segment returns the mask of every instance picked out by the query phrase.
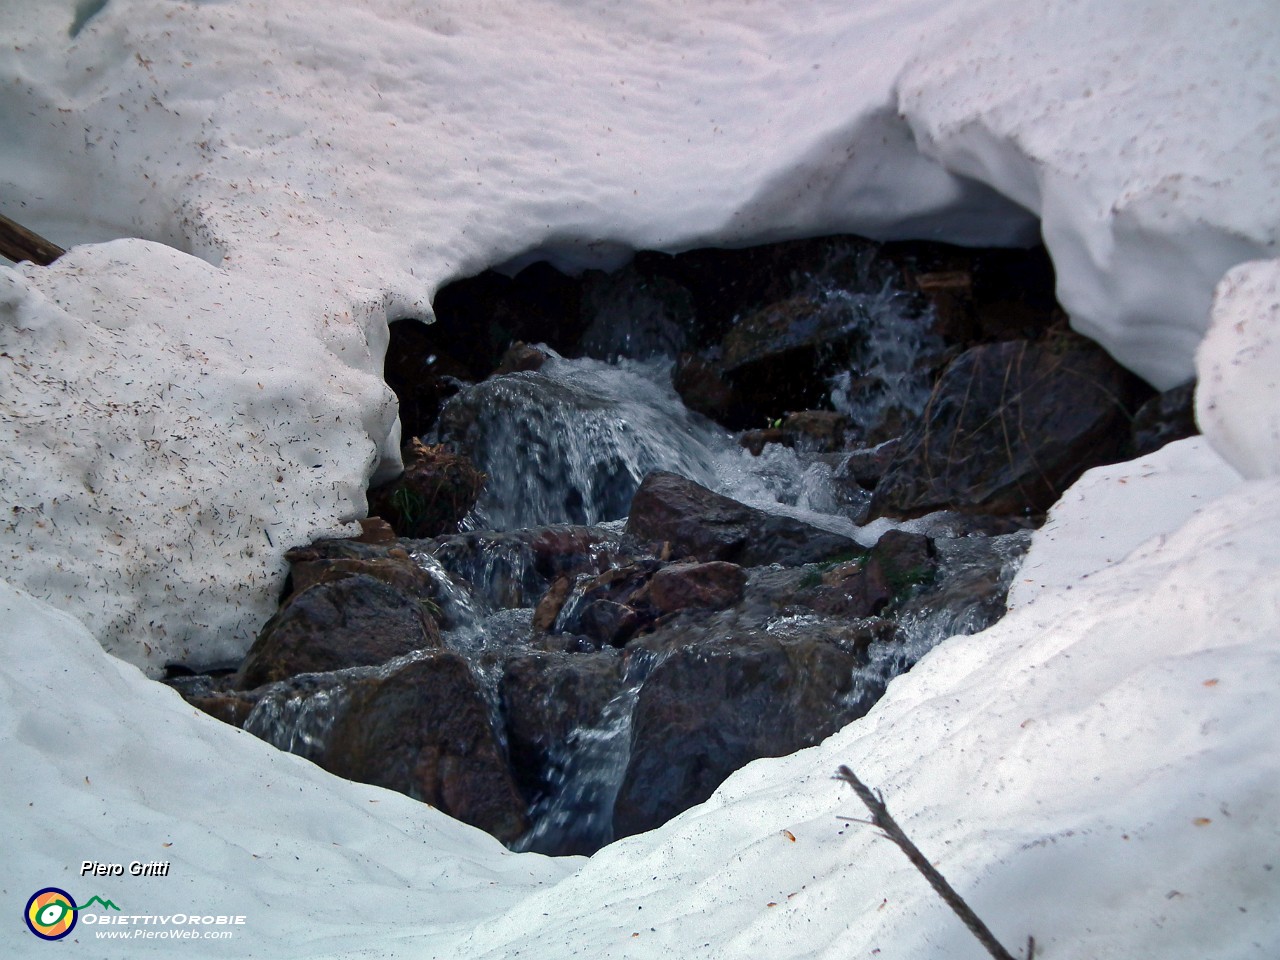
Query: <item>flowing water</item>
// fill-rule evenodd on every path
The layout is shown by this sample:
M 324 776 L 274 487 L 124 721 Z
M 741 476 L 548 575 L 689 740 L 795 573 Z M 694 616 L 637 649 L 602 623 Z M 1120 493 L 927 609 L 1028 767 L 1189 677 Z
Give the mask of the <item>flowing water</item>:
M 466 388 L 448 402 L 433 440 L 460 442 L 489 478 L 480 502 L 465 522 L 466 537 L 443 538 L 412 556 L 434 581 L 446 645 L 467 657 L 492 708 L 495 731 L 503 738 L 499 682 L 505 657 L 530 650 L 530 610 L 546 587 L 528 542 L 502 532 L 558 523 L 608 524 L 610 537 L 597 548 L 594 573 L 606 568 L 617 549 L 620 523 L 640 482 L 652 470 L 672 471 L 750 505 L 789 515 L 870 544 L 887 524 L 859 530 L 834 486 L 830 462 L 773 444 L 754 458 L 720 427 L 686 408 L 670 384 L 670 359 L 567 360 L 548 351 L 552 356 L 540 370 L 500 376 Z M 521 850 L 593 849 L 613 839 L 612 809 L 630 757 L 632 715 L 641 689 L 661 657 L 646 651 L 628 657 L 622 685 L 594 725 L 576 731 L 553 750 L 549 789 L 531 810 L 534 826 L 514 847 Z M 954 602 L 902 610 L 895 640 L 871 642 L 852 697 L 878 690 L 948 636 L 980 630 L 1003 614 L 1003 593 L 1026 547 L 1026 534 L 939 542 L 941 583 L 956 585 Z M 838 374 L 831 382 L 831 405 L 861 423 L 873 422 L 891 408 L 917 414 L 927 400 L 928 386 L 918 370 L 920 356 L 934 349 L 926 323 L 892 286 L 871 284 L 866 293 L 825 287 L 817 292 L 841 307 L 862 332 L 856 354 L 859 374 Z M 249 718 L 246 729 L 291 752 L 318 759 L 352 682 L 385 675 L 411 661 L 414 655 L 383 666 L 294 678 L 269 688 Z M 768 628 L 785 632 L 804 624 L 780 616 Z M 572 596 L 560 617 L 572 616 Z

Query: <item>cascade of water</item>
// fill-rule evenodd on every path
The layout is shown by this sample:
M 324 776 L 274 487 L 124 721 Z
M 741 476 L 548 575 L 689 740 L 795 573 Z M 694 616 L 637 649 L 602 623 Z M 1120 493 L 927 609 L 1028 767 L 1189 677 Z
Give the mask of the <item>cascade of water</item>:
M 1030 530 L 994 537 L 938 539 L 939 568 L 935 579 L 943 585 L 942 596 L 927 605 L 905 611 L 898 618 L 898 631 L 894 642 L 873 642 L 868 650 L 869 662 L 860 672 L 863 682 L 885 684 L 894 677 L 905 672 L 941 642 L 952 637 L 976 633 L 995 623 L 1004 613 L 1004 597 L 1030 545 Z M 976 581 L 987 589 L 973 589 Z
M 932 311 L 921 312 L 909 296 L 888 280 L 874 286 L 868 278 L 853 289 L 823 283 L 818 286 L 818 295 L 847 309 L 859 334 L 848 369 L 839 372 L 830 379 L 830 399 L 834 409 L 849 416 L 853 423 L 865 427 L 876 425 L 895 412 L 903 416 L 920 414 L 929 397 L 931 380 L 925 359 L 942 353 L 942 341 L 932 330 L 934 319 Z
M 734 499 L 870 543 L 889 522 L 858 529 L 845 515 L 829 462 L 772 443 L 754 457 L 712 422 L 688 410 L 670 385 L 670 360 L 568 360 L 552 354 L 541 370 L 497 377 L 465 388 L 447 403 L 433 440 L 458 442 L 488 476 L 485 492 L 465 524 L 469 532 L 412 555 L 434 583 L 445 645 L 467 659 L 488 704 L 494 731 L 504 745 L 506 732 L 499 686 L 509 657 L 530 647 L 532 607 L 547 586 L 528 535 L 497 532 L 558 523 L 599 524 L 624 517 L 639 483 L 653 469 L 676 472 Z M 592 851 L 613 839 L 613 809 L 630 760 L 633 713 L 641 688 L 665 655 L 641 649 L 628 652 L 623 685 L 590 728 L 579 728 L 551 752 L 547 791 L 531 812 L 533 826 L 513 848 L 537 852 Z M 853 362 L 830 382 L 833 406 L 864 427 L 892 415 L 919 413 L 929 396 L 921 360 L 940 347 L 916 305 L 888 283 L 871 282 L 868 275 L 851 291 L 814 278 L 809 295 L 825 299 L 848 318 Z M 850 706 L 871 701 L 891 680 L 947 637 L 983 629 L 1003 612 L 1003 594 L 1027 546 L 1027 534 L 969 540 L 938 540 L 940 583 L 956 583 L 951 598 L 899 612 L 895 639 L 872 641 L 848 697 Z M 267 689 L 244 728 L 279 747 L 312 759 L 322 759 L 327 740 L 357 681 L 386 676 L 423 654 L 413 654 L 380 666 L 296 677 Z M 574 561 L 579 576 L 552 631 L 576 620 L 586 582 L 626 553 L 618 536 L 592 542 L 587 568 Z M 766 624 L 767 631 L 802 642 L 821 614 L 777 616 Z M 646 343 L 642 331 L 627 327 L 622 339 L 601 340 L 608 355 Z M 989 581 L 996 566 L 1001 571 L 990 591 L 971 584 Z
M 493 378 L 463 390 L 447 403 L 436 439 L 459 437 L 479 468 L 489 476 L 485 491 L 466 524 L 470 529 L 513 529 L 563 522 L 589 524 L 624 517 L 643 476 L 654 470 L 671 470 L 707 485 L 715 480 L 714 452 L 731 444 L 726 434 L 708 420 L 686 409 L 670 385 L 666 362 L 625 361 L 616 366 L 586 359 L 568 361 L 554 355 L 540 370 Z
M 352 668 L 324 673 L 302 674 L 269 685 L 245 721 L 243 729 L 282 750 L 316 761 L 322 758 L 334 726 L 349 704 L 352 687 L 362 680 L 384 679 L 403 667 L 422 658 L 425 651 L 414 651 L 377 666 Z
M 640 691 L 645 681 L 667 655 L 640 650 L 628 659 L 622 688 L 605 707 L 597 724 L 574 732 L 552 758 L 551 791 L 531 811 L 532 827 L 512 848 L 519 852 L 561 852 L 574 849 L 591 852 L 614 840 L 613 810 L 630 758 L 632 717 Z

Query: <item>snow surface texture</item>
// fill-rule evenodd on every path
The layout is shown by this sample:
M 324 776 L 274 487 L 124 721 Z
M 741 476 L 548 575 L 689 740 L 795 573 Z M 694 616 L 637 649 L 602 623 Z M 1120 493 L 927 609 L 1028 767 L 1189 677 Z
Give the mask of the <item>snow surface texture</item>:
M 835 817 L 863 813 L 830 774 L 843 762 L 883 792 L 908 831 L 1015 951 L 1033 933 L 1042 957 L 1275 958 L 1280 952 L 1275 691 L 1280 685 L 1280 487 L 1273 356 L 1280 264 L 1250 263 L 1223 280 L 1199 362 L 1205 439 L 1083 477 L 1037 537 L 1011 614 L 989 632 L 940 645 L 863 719 L 810 751 L 741 770 L 707 804 L 582 862 L 509 855 L 490 839 L 395 794 L 343 782 L 198 714 L 93 641 L 150 670 L 172 657 L 214 660 L 244 649 L 280 581 L 280 550 L 359 516 L 367 475 L 394 467 L 398 436 L 379 375 L 388 317 L 423 316 L 440 284 L 495 262 L 549 254 L 568 266 L 616 264 L 630 249 L 748 241 L 835 230 L 992 242 L 1028 239 L 1040 218 L 1072 319 L 1159 386 L 1187 378 L 1220 274 L 1237 262 L 1275 258 L 1279 201 L 1276 84 L 1280 14 L 1273 3 L 931 2 L 598 3 L 222 2 L 47 0 L 0 4 L 0 190 L 7 212 L 62 243 L 145 237 L 77 249 L 53 267 L 0 270 L 0 469 L 8 514 L 0 521 L 0 561 L 12 586 L 0 586 L 0 746 L 6 954 L 48 955 L 16 918 L 29 893 L 52 882 L 144 912 L 243 912 L 249 921 L 232 942 L 181 944 L 190 956 L 657 957 L 981 957 L 980 949 L 889 843 Z M 78 878 L 83 859 L 174 861 L 165 880 Z M 107 945 L 86 921 L 74 934 L 94 956 L 171 955 L 168 940 Z
M 1276 871 L 1280 866 L 1280 754 L 1274 740 L 1274 694 L 1280 679 L 1280 571 L 1273 558 L 1280 527 L 1280 480 L 1222 482 L 1218 499 L 1196 499 L 1200 478 L 1222 470 L 1208 446 L 1193 439 L 1144 459 L 1141 471 L 1169 496 L 1169 513 L 1132 516 L 1131 477 L 1113 470 L 1087 474 L 1053 519 L 1099 530 L 1125 528 L 1141 545 L 1121 561 L 1082 571 L 1073 539 L 1037 538 L 1038 594 L 985 633 L 944 644 L 894 684 L 872 713 L 811 750 L 745 767 L 706 802 L 659 830 L 608 846 L 588 861 L 508 854 L 492 839 L 395 794 L 341 781 L 198 713 L 127 665 L 109 658 L 72 619 L 6 586 L 0 592 L 7 639 L 27 654 L 0 659 L 5 766 L 25 772 L 0 783 L 6 816 L 7 890 L 14 901 L 49 883 L 116 901 L 128 912 L 226 911 L 248 918 L 233 943 L 184 943 L 192 956 L 649 957 L 931 957 L 974 960 L 986 955 L 895 849 L 869 828 L 836 819 L 863 815 L 850 791 L 829 778 L 842 762 L 882 789 L 905 828 L 1009 946 L 1035 935 L 1040 957 L 1272 958 L 1280 947 Z M 170 859 L 175 879 L 152 881 L 75 876 L 81 859 Z M 170 941 L 132 941 L 113 951 L 86 922 L 76 934 L 105 956 L 170 955 Z M 37 957 L 50 948 L 15 929 L 16 955 Z
M 154 672 L 168 660 L 211 664 L 246 649 L 280 585 L 283 550 L 361 516 L 368 477 L 398 468 L 398 435 L 380 378 L 388 318 L 430 318 L 430 299 L 442 284 L 494 264 L 548 257 L 569 268 L 620 264 L 633 249 L 743 243 L 837 230 L 1001 244 L 1033 240 L 1039 219 L 1074 323 L 1159 387 L 1188 379 L 1215 283 L 1233 263 L 1275 255 L 1280 214 L 1280 115 L 1273 84 L 1280 67 L 1280 14 L 1272 1 L 1134 5 L 1067 2 L 708 2 L 416 4 L 401 0 L 187 3 L 168 0 L 53 1 L 0 4 L 0 191 L 7 213 L 63 244 L 140 236 L 194 256 L 124 245 L 76 253 L 69 264 L 4 273 L 5 379 L 0 468 L 16 482 L 17 522 L 0 523 L 0 551 L 15 582 L 77 614 L 112 651 Z M 118 353 L 130 357 L 128 374 L 94 377 Z M 73 347 L 20 332 L 51 323 Z M 195 350 L 208 357 L 197 373 L 174 360 Z M 94 450 L 95 436 L 114 436 L 119 450 Z

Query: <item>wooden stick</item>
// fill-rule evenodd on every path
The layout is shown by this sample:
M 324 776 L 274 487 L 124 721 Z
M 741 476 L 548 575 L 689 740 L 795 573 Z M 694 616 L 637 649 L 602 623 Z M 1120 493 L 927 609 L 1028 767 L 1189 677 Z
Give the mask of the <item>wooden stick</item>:
M 0 213 L 0 255 L 16 262 L 28 260 L 37 265 L 46 266 L 52 263 L 65 252 L 63 249 L 6 217 Z
M 906 835 L 890 814 L 884 801 L 859 780 L 849 767 L 842 765 L 839 769 L 837 778 L 847 782 L 871 812 L 871 821 L 860 821 L 877 827 L 904 852 L 910 861 L 925 877 L 936 892 L 952 909 L 995 960 L 1016 960 L 1013 956 L 999 943 L 989 929 Z M 1027 960 L 1034 960 L 1034 938 L 1029 938 Z

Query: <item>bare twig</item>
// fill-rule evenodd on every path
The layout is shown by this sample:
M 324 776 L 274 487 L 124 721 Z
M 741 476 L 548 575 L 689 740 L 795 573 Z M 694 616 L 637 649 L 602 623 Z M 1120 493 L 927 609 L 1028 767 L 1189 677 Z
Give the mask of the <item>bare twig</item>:
M 837 778 L 846 781 L 871 812 L 871 820 L 865 822 L 882 830 L 885 836 L 897 845 L 943 900 L 948 904 L 995 960 L 1016 960 L 999 942 L 989 929 L 906 835 L 890 814 L 882 798 L 874 793 L 847 766 L 841 765 Z M 1034 960 L 1035 939 L 1030 936 L 1025 960 Z
M 41 266 L 49 265 L 64 253 L 63 249 L 6 217 L 0 214 L 0 255 L 15 262 L 26 260 Z

